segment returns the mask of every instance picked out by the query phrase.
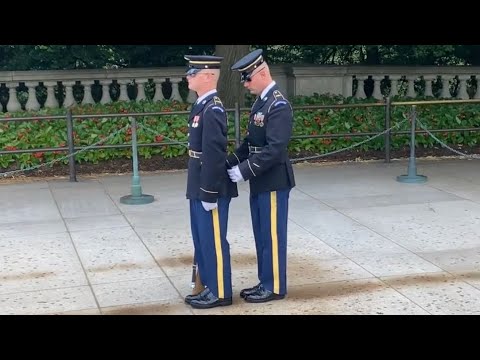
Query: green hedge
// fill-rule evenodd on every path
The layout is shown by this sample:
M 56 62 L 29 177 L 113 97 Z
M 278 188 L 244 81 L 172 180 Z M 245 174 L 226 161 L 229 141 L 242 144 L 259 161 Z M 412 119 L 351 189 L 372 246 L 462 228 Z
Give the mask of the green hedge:
M 295 110 L 294 136 L 309 135 L 313 136 L 368 132 L 378 133 L 384 130 L 385 115 L 383 107 L 369 107 L 320 110 Z M 99 116 L 88 120 L 75 120 L 74 126 L 76 146 L 89 146 L 120 130 L 130 122 L 127 117 L 105 118 L 101 114 L 114 113 L 132 113 L 184 111 L 188 110 L 188 104 L 168 101 L 154 103 L 147 101 L 141 102 L 117 102 L 106 105 L 97 104 L 73 107 L 73 114 L 94 114 Z M 66 122 L 59 120 L 37 120 L 21 122 L 0 122 L 0 150 L 6 150 L 65 147 L 67 142 Z M 139 157 L 148 158 L 158 154 L 166 158 L 180 156 L 186 153 L 185 145 L 160 145 L 166 141 L 187 142 L 187 115 L 167 115 L 154 117 L 150 116 L 137 119 L 139 123 L 153 129 L 154 133 L 138 128 L 138 143 L 155 143 L 159 146 L 139 148 Z M 418 118 L 430 129 L 438 129 L 480 127 L 480 104 L 456 104 L 454 105 L 431 105 L 417 106 Z M 368 138 L 362 136 L 346 136 L 339 138 L 322 138 L 292 139 L 289 147 L 292 154 L 317 153 L 324 153 L 348 147 Z M 25 168 L 66 156 L 65 152 L 48 153 L 43 151 L 31 154 L 12 154 L 0 155 L 0 168 Z M 292 100 L 292 106 L 366 103 L 379 102 L 373 99 L 358 99 L 327 95 L 309 97 L 297 97 Z M 131 149 L 107 149 L 87 151 L 76 155 L 77 162 L 97 163 L 104 160 L 131 157 Z M 476 146 L 480 135 L 478 132 L 445 132 L 436 135 L 451 146 Z M 46 116 L 65 115 L 65 109 L 43 109 L 35 113 L 0 114 L 0 118 L 34 116 Z M 411 109 L 409 106 L 395 106 L 392 110 L 392 126 L 408 117 Z M 131 140 L 131 129 L 115 135 L 103 144 L 129 144 Z M 393 136 L 391 146 L 393 150 L 409 146 L 410 135 Z M 359 149 L 364 151 L 384 149 L 383 136 L 362 145 Z M 426 135 L 420 134 L 416 137 L 418 145 L 426 148 L 439 147 L 433 138 Z M 229 112 L 229 138 L 234 140 L 234 114 Z M 241 113 L 242 136 L 244 136 L 249 113 Z M 399 130 L 409 130 L 410 125 L 407 121 Z M 233 142 L 229 148 L 233 150 Z

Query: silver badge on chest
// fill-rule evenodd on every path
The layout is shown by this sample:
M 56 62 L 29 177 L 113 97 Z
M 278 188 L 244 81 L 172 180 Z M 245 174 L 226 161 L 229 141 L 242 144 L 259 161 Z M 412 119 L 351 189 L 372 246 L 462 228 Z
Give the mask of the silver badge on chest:
M 264 121 L 265 115 L 260 112 L 259 112 L 255 114 L 254 113 L 253 122 L 254 120 L 254 125 L 259 127 L 263 127 L 264 125 Z

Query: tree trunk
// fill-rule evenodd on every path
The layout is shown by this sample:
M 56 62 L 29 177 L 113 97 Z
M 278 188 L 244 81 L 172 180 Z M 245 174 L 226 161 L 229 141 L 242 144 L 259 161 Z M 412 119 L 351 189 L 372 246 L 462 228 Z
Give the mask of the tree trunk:
M 480 46 L 476 45 L 470 45 L 471 51 L 470 61 L 472 66 L 479 66 L 480 64 Z
M 215 55 L 218 56 L 224 57 L 224 60 L 222 61 L 221 74 L 219 81 L 218 88 L 219 95 L 223 103 L 226 108 L 233 108 L 237 101 L 241 107 L 245 105 L 245 93 L 243 85 L 240 81 L 240 76 L 238 72 L 230 70 L 232 65 L 248 53 L 250 49 L 250 45 L 216 45 Z
M 367 65 L 379 65 L 380 63 L 380 57 L 379 50 L 378 46 L 367 46 L 366 51 L 367 55 L 366 62 Z

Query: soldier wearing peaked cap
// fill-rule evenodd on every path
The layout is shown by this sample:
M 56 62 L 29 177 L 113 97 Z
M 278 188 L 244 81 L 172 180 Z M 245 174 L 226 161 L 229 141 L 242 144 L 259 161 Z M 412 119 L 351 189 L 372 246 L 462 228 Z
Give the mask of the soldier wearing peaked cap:
M 240 72 L 241 80 L 246 88 L 257 97 L 251 110 L 248 127 L 248 134 L 239 148 L 227 158 L 228 172 L 233 182 L 249 181 L 250 189 L 250 209 L 257 256 L 259 285 L 241 291 L 240 296 L 247 302 L 260 303 L 284 298 L 287 292 L 287 226 L 289 194 L 295 183 L 294 175 L 287 148 L 292 134 L 293 115 L 291 106 L 272 78 L 268 66 L 263 57 L 263 53 L 261 49 L 252 52 L 233 65 L 232 70 Z
M 190 213 L 191 229 L 194 246 L 195 258 L 204 288 L 199 294 L 186 296 L 185 302 L 195 308 L 203 309 L 232 304 L 231 266 L 229 244 L 227 240 L 227 225 L 229 206 L 232 198 L 238 196 L 237 184 L 233 183 L 228 176 L 226 167 L 227 147 L 227 114 L 218 96 L 216 88 L 220 73 L 221 57 L 211 56 L 188 55 L 184 58 L 190 63 L 186 75 L 189 88 L 197 93 L 198 98 L 191 111 L 189 118 L 189 159 L 186 197 L 190 202 Z

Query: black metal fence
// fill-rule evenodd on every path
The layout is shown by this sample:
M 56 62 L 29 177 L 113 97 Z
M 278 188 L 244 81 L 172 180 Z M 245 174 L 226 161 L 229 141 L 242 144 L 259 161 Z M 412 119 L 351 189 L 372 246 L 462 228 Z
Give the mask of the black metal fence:
M 297 139 L 303 139 L 328 138 L 333 139 L 347 137 L 362 137 L 378 135 L 379 132 L 385 132 L 384 137 L 384 155 L 385 162 L 390 162 L 391 142 L 391 137 L 395 135 L 405 135 L 410 134 L 410 130 L 400 131 L 386 131 L 391 128 L 392 107 L 397 106 L 435 105 L 446 104 L 480 104 L 480 99 L 457 100 L 416 101 L 396 102 L 392 102 L 390 98 L 386 98 L 384 102 L 353 104 L 321 105 L 297 106 L 292 108 L 294 111 L 299 110 L 313 110 L 359 108 L 380 107 L 384 108 L 385 116 L 384 129 L 378 129 L 378 132 L 364 132 L 329 134 L 307 135 L 302 135 L 292 136 L 292 140 Z M 20 154 L 42 152 L 64 152 L 68 154 L 71 179 L 75 177 L 75 153 L 86 147 L 75 147 L 74 140 L 74 121 L 79 120 L 92 119 L 100 117 L 105 118 L 135 118 L 151 116 L 163 117 L 161 116 L 183 115 L 188 116 L 189 111 L 138 113 L 97 114 L 87 115 L 74 115 L 69 108 L 63 116 L 42 116 L 14 118 L 0 118 L 0 124 L 6 122 L 14 122 L 37 121 L 41 120 L 50 121 L 65 121 L 67 125 L 67 146 L 54 148 L 43 148 L 16 150 L 0 151 L 0 155 L 13 154 Z M 234 138 L 229 140 L 239 146 L 241 142 L 241 130 L 240 123 L 241 113 L 250 111 L 250 108 L 241 108 L 237 105 L 234 109 L 226 109 L 227 113 L 233 113 L 234 119 Z M 187 142 L 163 141 L 160 143 L 139 143 L 137 147 L 154 147 L 170 145 L 187 145 Z M 131 144 L 118 144 L 116 145 L 101 145 L 89 147 L 89 150 L 119 148 L 130 148 Z M 480 128 L 455 128 L 453 129 L 441 129 L 431 130 L 431 132 L 440 132 L 479 131 Z M 415 130 L 416 133 L 426 133 L 426 130 Z

